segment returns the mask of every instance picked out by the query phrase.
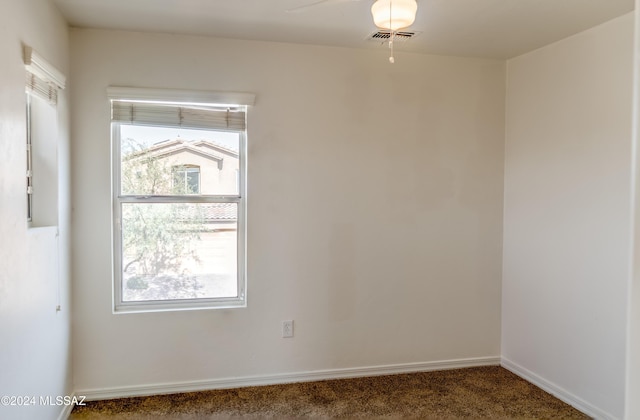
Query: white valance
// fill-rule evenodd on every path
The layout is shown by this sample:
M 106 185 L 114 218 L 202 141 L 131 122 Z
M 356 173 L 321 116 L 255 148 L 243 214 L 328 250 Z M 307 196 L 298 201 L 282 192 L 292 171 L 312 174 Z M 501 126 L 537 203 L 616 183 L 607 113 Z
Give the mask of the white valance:
M 57 102 L 59 89 L 64 89 L 66 79 L 62 73 L 49 63 L 30 47 L 24 46 L 24 60 L 26 72 L 26 90 L 27 92 L 41 97 L 55 105 Z

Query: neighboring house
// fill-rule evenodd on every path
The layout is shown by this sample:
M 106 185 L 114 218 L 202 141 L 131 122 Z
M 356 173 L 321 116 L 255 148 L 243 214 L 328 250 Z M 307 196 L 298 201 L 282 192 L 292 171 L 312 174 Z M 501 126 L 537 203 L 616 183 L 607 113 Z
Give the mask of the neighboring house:
M 157 143 L 147 148 L 139 149 L 131 155 L 130 163 L 131 173 L 137 179 L 123 180 L 123 191 L 131 190 L 139 194 L 142 187 L 144 193 L 161 195 L 170 194 L 233 195 L 237 195 L 239 190 L 239 156 L 237 151 L 209 140 L 186 140 L 178 138 Z M 234 223 L 234 228 L 237 217 L 236 205 L 232 203 L 209 203 L 199 205 L 199 210 L 206 223 Z M 221 226 L 209 226 L 207 230 L 228 230 Z M 150 164 L 153 164 L 155 173 L 151 175 Z M 149 186 L 149 178 L 154 178 Z M 194 216 L 185 214 L 185 218 Z
M 166 162 L 166 166 L 170 166 L 173 174 L 173 186 L 187 194 L 220 195 L 236 195 L 239 189 L 238 185 L 239 159 L 238 152 L 209 140 L 188 141 L 178 138 L 157 143 L 141 152 L 148 158 L 155 158 L 160 162 Z

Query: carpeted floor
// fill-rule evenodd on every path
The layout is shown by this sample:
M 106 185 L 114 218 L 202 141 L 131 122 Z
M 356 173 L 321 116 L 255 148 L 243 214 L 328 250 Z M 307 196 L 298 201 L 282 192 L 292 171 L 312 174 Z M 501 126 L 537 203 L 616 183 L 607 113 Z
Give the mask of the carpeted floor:
M 501 367 L 495 366 L 409 374 L 255 387 L 88 402 L 86 406 L 74 408 L 70 419 L 220 419 L 234 417 L 260 418 L 349 417 L 427 418 L 434 419 L 457 418 L 540 419 L 588 419 L 589 417 Z

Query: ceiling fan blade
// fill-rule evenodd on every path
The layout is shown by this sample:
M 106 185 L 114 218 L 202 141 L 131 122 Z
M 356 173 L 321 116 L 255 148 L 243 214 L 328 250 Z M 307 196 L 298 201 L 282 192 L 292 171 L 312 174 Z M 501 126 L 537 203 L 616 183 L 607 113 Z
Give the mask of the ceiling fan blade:
M 320 5 L 324 3 L 336 3 L 348 1 L 360 1 L 358 0 L 317 0 L 317 1 L 285 10 L 288 13 L 294 13 L 298 12 L 303 11 L 306 9 Z

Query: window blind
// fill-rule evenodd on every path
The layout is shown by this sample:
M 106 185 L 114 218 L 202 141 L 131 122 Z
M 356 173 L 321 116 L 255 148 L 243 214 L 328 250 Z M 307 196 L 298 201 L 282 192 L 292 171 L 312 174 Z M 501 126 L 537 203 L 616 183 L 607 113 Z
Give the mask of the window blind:
M 112 122 L 129 123 L 133 124 L 196 129 L 210 129 L 232 131 L 244 131 L 246 127 L 246 106 L 239 106 L 221 107 L 185 104 L 171 104 L 128 101 L 112 100 Z
M 58 101 L 58 89 L 65 89 L 65 83 L 66 79 L 64 75 L 29 46 L 24 46 L 23 50 L 26 75 L 26 91 L 31 94 L 38 96 L 46 100 L 51 104 L 56 105 Z
M 57 105 L 58 94 L 58 90 L 57 86 L 39 77 L 33 73 L 28 70 L 26 72 L 26 90 L 27 92 L 38 96 L 46 100 L 53 105 Z

